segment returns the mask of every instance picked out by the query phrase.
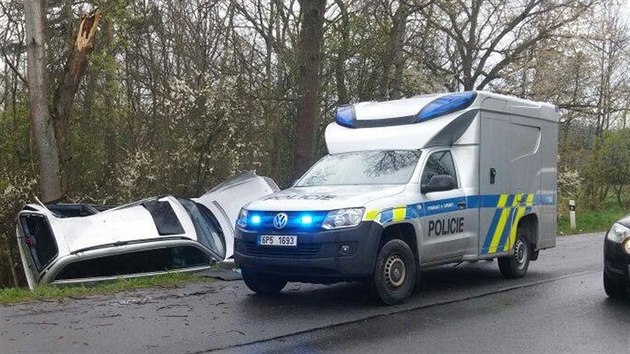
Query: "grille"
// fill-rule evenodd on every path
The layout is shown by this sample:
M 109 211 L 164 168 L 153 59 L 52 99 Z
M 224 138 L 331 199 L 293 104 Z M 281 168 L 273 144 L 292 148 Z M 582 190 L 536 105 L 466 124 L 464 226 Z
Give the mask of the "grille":
M 295 211 L 282 212 L 288 216 L 287 224 L 282 228 L 282 232 L 302 232 L 306 231 L 319 230 L 326 217 L 329 212 L 315 211 L 304 211 L 296 212 Z M 250 211 L 248 215 L 248 225 L 246 229 L 257 232 L 275 232 L 279 230 L 275 228 L 273 222 L 274 218 L 281 212 L 253 211 Z M 301 220 L 303 216 L 310 216 L 312 223 L 308 225 L 302 224 Z M 261 219 L 259 225 L 252 225 L 251 220 L 252 216 L 257 216 Z
M 321 244 L 317 243 L 312 243 L 300 244 L 296 247 L 270 247 L 258 246 L 256 242 L 245 242 L 246 254 L 254 256 L 261 256 L 276 257 L 280 258 L 285 257 L 304 257 L 302 258 L 315 257 L 321 248 Z

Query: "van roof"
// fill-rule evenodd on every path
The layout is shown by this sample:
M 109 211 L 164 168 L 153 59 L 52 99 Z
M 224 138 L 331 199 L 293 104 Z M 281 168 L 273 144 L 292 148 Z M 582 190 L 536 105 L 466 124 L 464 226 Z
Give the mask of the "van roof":
M 538 102 L 510 96 L 481 91 L 469 91 L 454 93 L 442 93 L 416 96 L 411 98 L 381 102 L 362 102 L 339 107 L 336 116 L 336 120 L 326 128 L 326 143 L 330 153 L 380 149 L 420 149 L 437 143 L 436 137 L 440 136 L 439 143 L 445 143 L 444 136 L 451 137 L 451 144 L 456 142 L 455 136 L 461 137 L 473 121 L 478 111 L 488 111 L 527 117 L 554 123 L 560 121 L 556 105 L 543 102 Z M 477 141 L 468 141 L 468 143 L 479 143 L 477 135 Z

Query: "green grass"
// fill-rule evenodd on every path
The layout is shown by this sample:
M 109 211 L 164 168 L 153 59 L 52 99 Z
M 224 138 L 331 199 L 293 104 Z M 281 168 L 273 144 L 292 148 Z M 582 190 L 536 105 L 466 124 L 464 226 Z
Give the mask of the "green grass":
M 558 235 L 567 235 L 584 233 L 606 231 L 610 228 L 614 221 L 625 215 L 629 214 L 630 210 L 621 208 L 617 205 L 610 205 L 606 208 L 601 210 L 595 210 L 591 211 L 578 209 L 576 212 L 576 229 L 570 229 L 569 215 L 560 215 L 558 222 Z
M 42 300 L 60 300 L 70 298 L 80 298 L 94 295 L 109 294 L 117 292 L 159 287 L 164 288 L 172 288 L 184 283 L 197 282 L 206 282 L 211 281 L 211 279 L 188 273 L 172 273 L 168 274 L 128 279 L 119 279 L 107 282 L 96 283 L 92 285 L 62 286 L 45 285 L 38 287 L 33 291 L 26 288 L 10 288 L 0 289 L 0 304 L 10 304 Z

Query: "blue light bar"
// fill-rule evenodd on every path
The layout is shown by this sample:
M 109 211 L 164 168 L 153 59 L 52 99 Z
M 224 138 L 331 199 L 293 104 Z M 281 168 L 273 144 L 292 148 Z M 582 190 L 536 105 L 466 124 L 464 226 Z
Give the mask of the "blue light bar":
M 302 215 L 300 219 L 300 223 L 304 226 L 310 226 L 313 222 L 313 217 L 310 215 Z
M 471 105 L 477 96 L 476 92 L 462 92 L 460 93 L 455 93 L 443 96 L 436 99 L 431 102 L 426 106 L 417 114 L 416 119 L 417 122 L 421 122 L 438 117 L 464 109 Z
M 306 230 L 319 227 L 328 215 L 328 211 L 305 211 L 295 212 L 287 211 L 288 220 L 283 230 Z M 250 211 L 246 218 L 246 222 L 242 223 L 239 218 L 239 226 L 246 229 L 255 230 L 277 230 L 273 224 L 273 219 L 280 211 Z
M 352 128 L 354 127 L 354 123 L 356 119 L 356 114 L 353 105 L 345 105 L 337 108 L 336 119 L 337 124 L 345 127 Z
M 251 224 L 254 225 L 260 225 L 262 220 L 260 215 L 252 215 L 250 219 Z

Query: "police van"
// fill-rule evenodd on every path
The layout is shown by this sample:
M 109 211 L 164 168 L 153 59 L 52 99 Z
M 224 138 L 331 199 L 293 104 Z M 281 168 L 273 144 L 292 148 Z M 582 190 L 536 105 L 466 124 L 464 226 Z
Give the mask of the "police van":
M 396 304 L 406 299 L 413 290 L 417 276 L 422 269 L 444 264 L 497 258 L 500 271 L 507 278 L 525 277 L 530 260 L 537 260 L 540 250 L 554 247 L 556 234 L 556 182 L 558 111 L 554 105 L 485 92 L 478 91 L 427 95 L 385 102 L 364 102 L 337 108 L 336 121 L 326 127 L 325 137 L 329 154 L 322 158 L 290 188 L 249 203 L 240 211 L 235 234 L 235 263 L 241 267 L 245 284 L 256 293 L 277 293 L 289 282 L 333 283 L 342 281 L 367 280 L 372 284 L 380 300 L 386 304 Z

